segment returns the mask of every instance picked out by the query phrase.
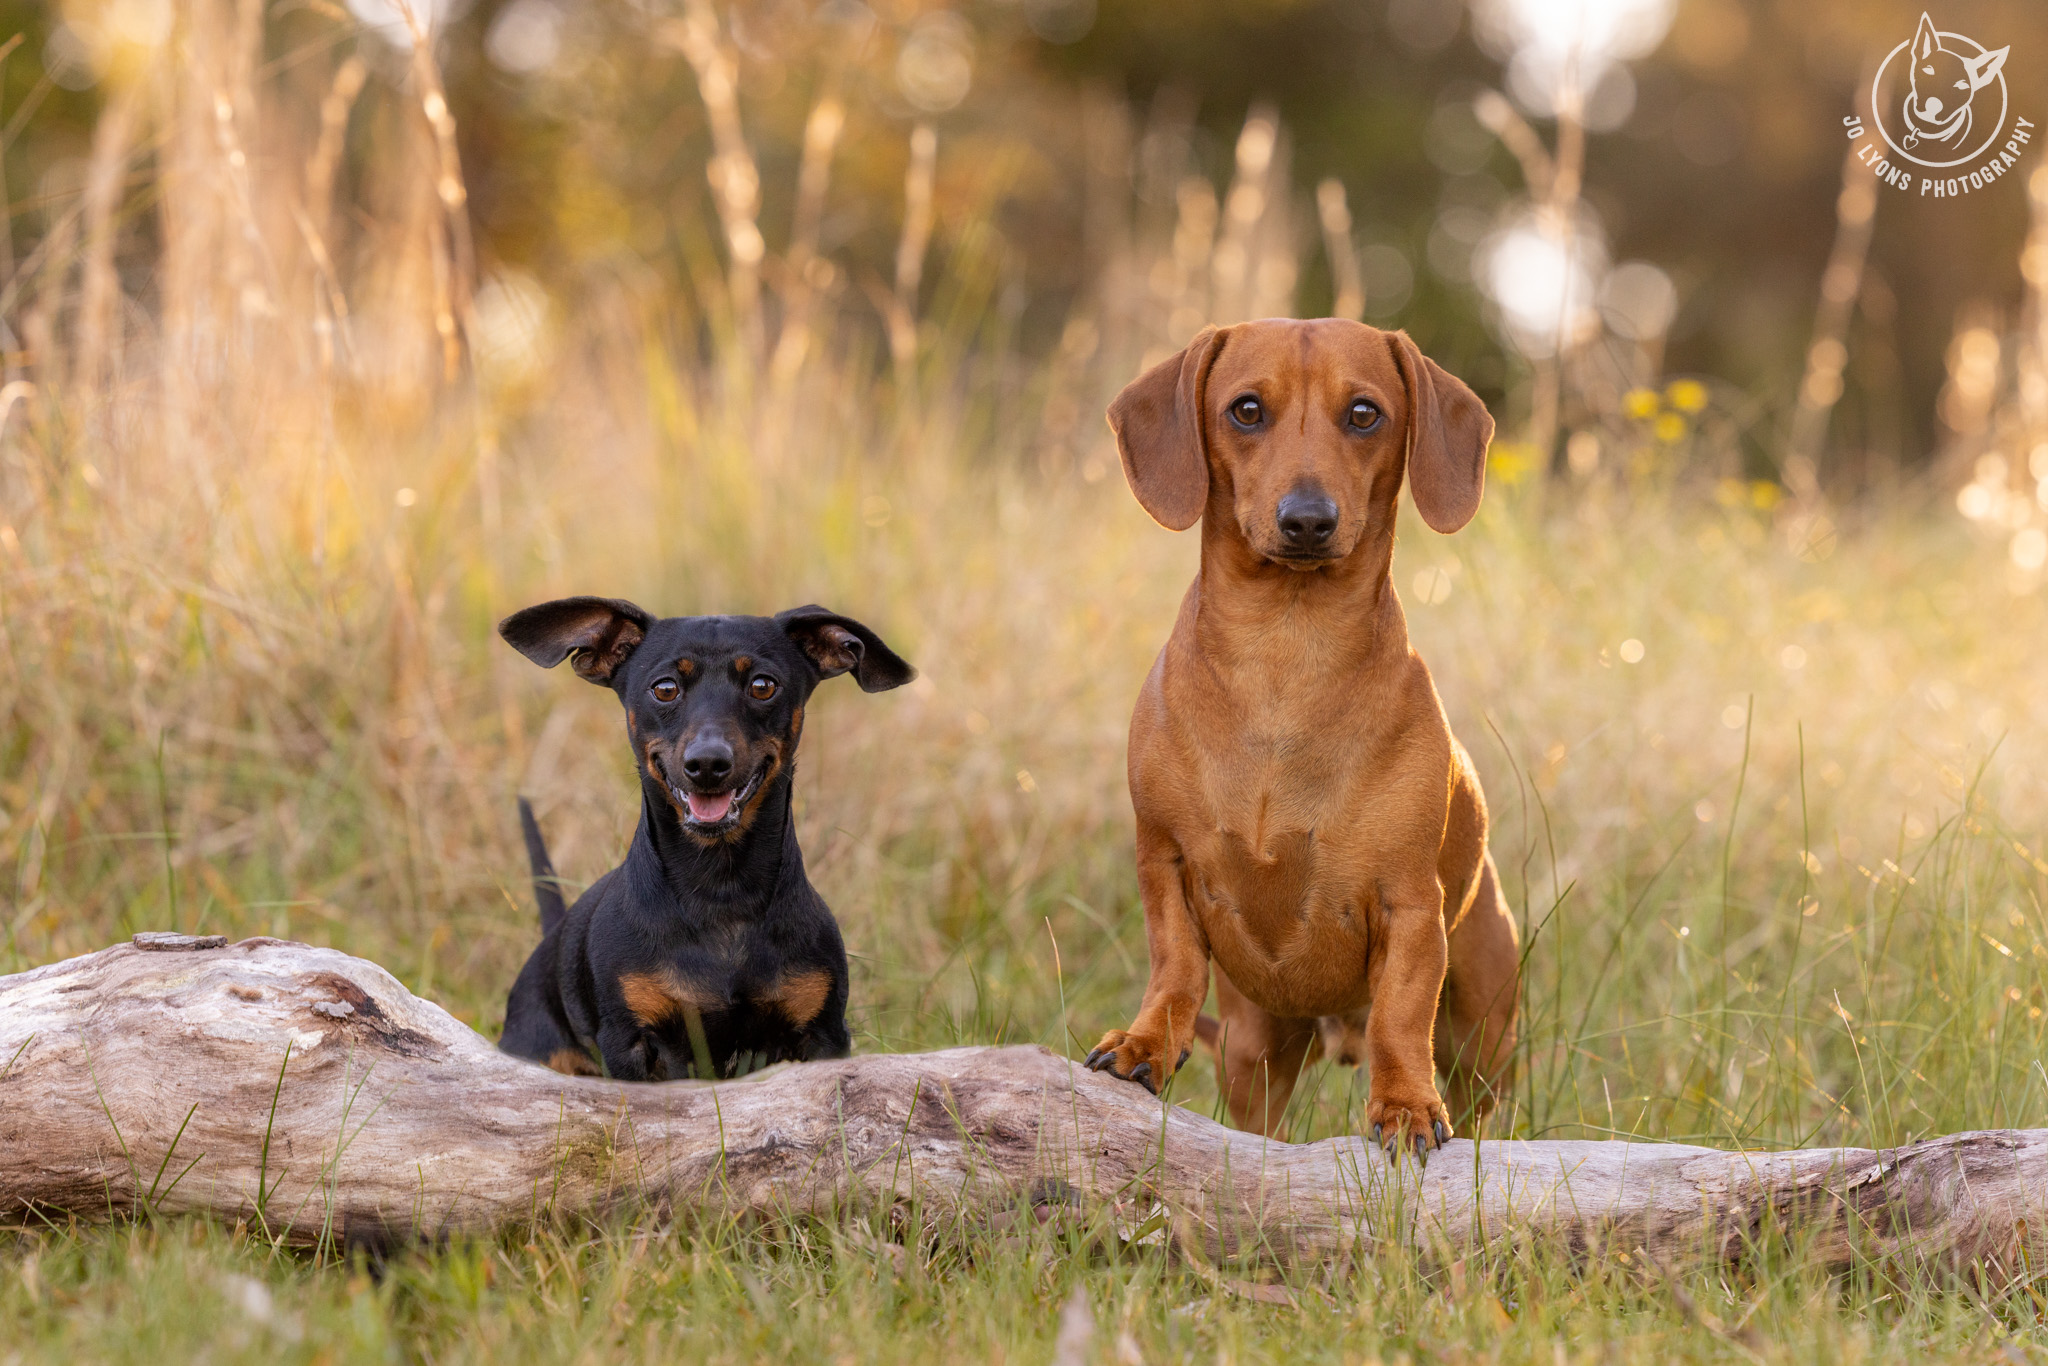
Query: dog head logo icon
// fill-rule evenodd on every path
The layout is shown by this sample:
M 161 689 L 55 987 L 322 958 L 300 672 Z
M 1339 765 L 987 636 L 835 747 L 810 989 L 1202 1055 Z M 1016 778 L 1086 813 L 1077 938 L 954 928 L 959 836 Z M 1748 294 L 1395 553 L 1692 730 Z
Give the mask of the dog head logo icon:
M 1932 169 L 1959 166 L 1980 156 L 1998 138 L 2006 119 L 2007 94 L 2003 71 L 2010 47 L 1990 49 L 1963 34 L 1938 30 L 1929 14 L 1923 13 L 1913 36 L 1889 53 L 1872 83 L 1872 112 L 1879 131 L 1893 150 L 1907 160 Z

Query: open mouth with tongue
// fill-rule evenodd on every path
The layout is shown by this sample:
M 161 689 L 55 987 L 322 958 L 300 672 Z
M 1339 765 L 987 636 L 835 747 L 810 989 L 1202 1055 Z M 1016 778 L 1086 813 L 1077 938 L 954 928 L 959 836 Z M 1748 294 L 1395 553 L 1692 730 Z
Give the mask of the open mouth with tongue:
M 684 793 L 685 803 L 691 819 L 698 823 L 713 824 L 723 821 L 733 804 L 733 793 L 728 791 L 714 794 Z
M 740 787 L 713 793 L 706 793 L 684 788 L 671 781 L 667 783 L 670 796 L 683 817 L 686 828 L 695 833 L 720 833 L 735 826 L 746 803 L 759 784 L 765 769 L 759 769 Z

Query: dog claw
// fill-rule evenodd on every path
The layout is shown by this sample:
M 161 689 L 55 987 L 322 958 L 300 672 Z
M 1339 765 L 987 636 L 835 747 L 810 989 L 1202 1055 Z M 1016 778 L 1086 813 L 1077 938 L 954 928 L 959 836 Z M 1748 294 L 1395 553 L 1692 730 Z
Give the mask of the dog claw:
M 1186 1065 L 1191 1053 L 1191 1049 L 1185 1047 L 1180 1054 L 1176 1064 L 1176 1070 Z
M 1084 1060 L 1084 1066 L 1091 1070 L 1098 1070 L 1100 1060 L 1105 1057 L 1105 1051 L 1099 1048 L 1090 1051 Z
M 1151 1076 L 1152 1070 L 1149 1061 L 1135 1066 L 1128 1075 L 1128 1080 L 1139 1082 L 1156 1093 L 1156 1089 Z
M 1412 1138 L 1418 1165 L 1426 1165 L 1428 1153 L 1428 1140 L 1423 1134 L 1417 1133 Z
M 1441 1120 L 1432 1121 L 1432 1129 L 1439 1149 L 1447 1144 L 1452 1136 L 1449 1127 Z
M 1375 1146 L 1379 1146 L 1383 1145 L 1382 1131 L 1382 1124 L 1375 1123 L 1370 1128 L 1370 1138 Z

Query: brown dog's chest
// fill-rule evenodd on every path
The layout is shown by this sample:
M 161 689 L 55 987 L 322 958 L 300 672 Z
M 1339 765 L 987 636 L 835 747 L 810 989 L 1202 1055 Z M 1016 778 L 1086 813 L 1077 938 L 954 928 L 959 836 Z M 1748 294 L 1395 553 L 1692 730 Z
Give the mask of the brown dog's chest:
M 1266 667 L 1268 661 L 1177 658 L 1170 647 L 1160 681 L 1162 708 L 1141 716 L 1133 737 L 1143 759 L 1134 770 L 1134 797 L 1169 828 L 1180 852 L 1186 898 L 1218 967 L 1244 994 L 1275 1015 L 1310 1017 L 1354 1011 L 1369 1003 L 1369 973 L 1389 900 L 1411 902 L 1435 881 L 1436 853 L 1443 839 L 1450 741 L 1425 670 L 1404 653 L 1392 675 Z
M 1369 780 L 1331 764 L 1327 751 L 1317 759 L 1267 765 L 1271 780 L 1250 790 L 1230 784 L 1210 791 L 1217 820 L 1206 829 L 1182 833 L 1188 899 L 1217 963 L 1239 989 L 1276 1013 L 1307 1016 L 1354 1010 L 1366 1004 L 1367 967 L 1374 946 L 1373 923 L 1381 913 L 1379 885 L 1387 860 Z

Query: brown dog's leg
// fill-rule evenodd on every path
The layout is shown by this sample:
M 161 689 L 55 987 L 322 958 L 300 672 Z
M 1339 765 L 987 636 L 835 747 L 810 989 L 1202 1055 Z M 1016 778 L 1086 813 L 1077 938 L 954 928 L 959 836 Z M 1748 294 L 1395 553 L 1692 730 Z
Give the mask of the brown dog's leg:
M 1197 1016 L 1208 991 L 1209 963 L 1207 942 L 1186 901 L 1182 866 L 1176 846 L 1164 833 L 1140 823 L 1135 859 L 1145 914 L 1150 970 L 1141 1008 L 1128 1030 L 1109 1030 L 1086 1058 L 1086 1066 L 1143 1084 L 1157 1093 L 1185 1058 L 1194 1040 Z
M 1491 855 L 1485 855 L 1474 901 L 1448 939 L 1449 966 L 1434 1037 L 1435 1062 L 1447 1082 L 1445 1098 L 1457 1132 L 1471 1136 L 1513 1084 L 1519 998 L 1519 934 L 1500 886 Z
M 1448 953 L 1443 916 L 1443 893 L 1432 868 L 1427 883 L 1387 886 L 1377 925 L 1386 946 L 1368 968 L 1372 1004 L 1367 1030 L 1370 1091 L 1365 1117 L 1368 1134 L 1394 1151 L 1408 1143 L 1421 1155 L 1450 1138 L 1450 1116 L 1435 1087 L 1432 1033 L 1447 969 Z
M 1321 1053 L 1316 1020 L 1278 1017 L 1253 1004 L 1219 969 L 1215 977 L 1219 1020 L 1213 1045 L 1219 1072 L 1219 1085 L 1225 1094 L 1234 1127 L 1279 1137 L 1285 1113 L 1302 1068 Z

